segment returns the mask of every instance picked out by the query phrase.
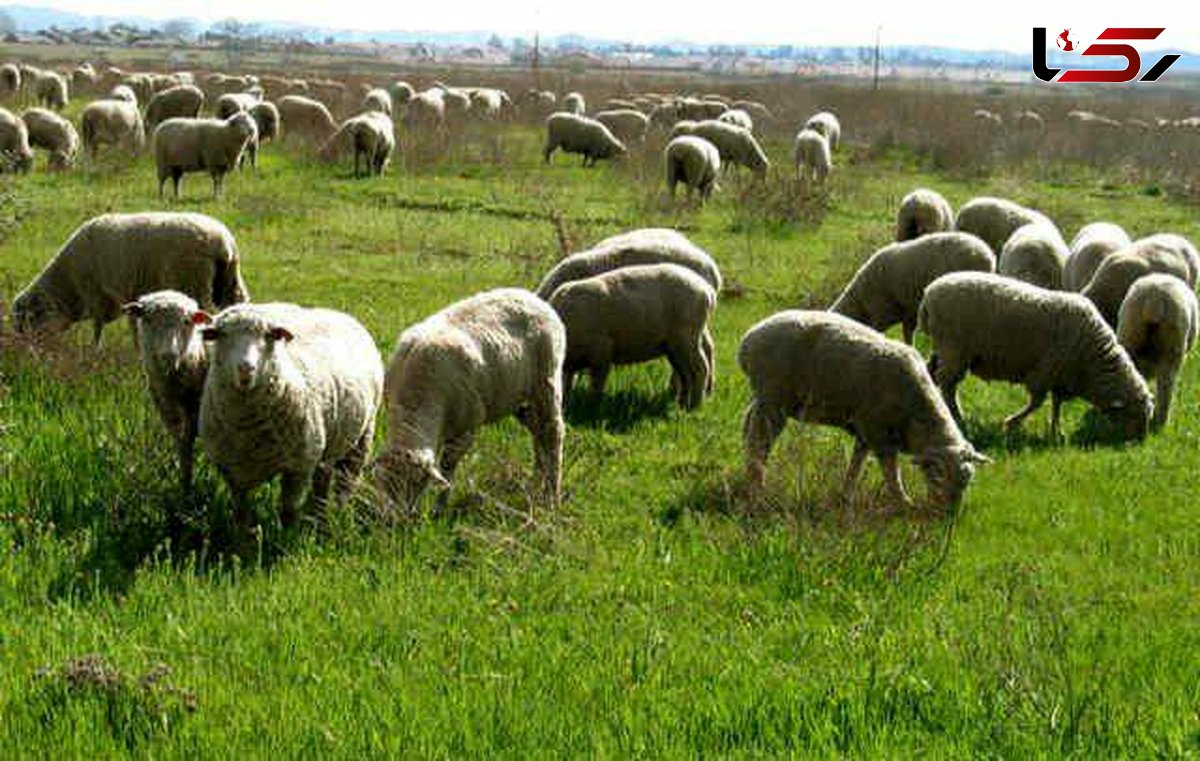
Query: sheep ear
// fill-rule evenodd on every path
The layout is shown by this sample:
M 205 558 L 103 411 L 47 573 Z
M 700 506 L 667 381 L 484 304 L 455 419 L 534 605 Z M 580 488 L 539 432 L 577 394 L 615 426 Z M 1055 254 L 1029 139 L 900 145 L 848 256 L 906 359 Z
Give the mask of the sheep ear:
M 124 304 L 121 308 L 124 314 L 134 317 L 141 317 L 144 313 L 144 306 L 139 302 L 134 301 Z
M 274 326 L 269 329 L 268 336 L 274 341 L 290 341 L 294 339 L 294 334 L 282 326 Z
M 192 314 L 191 321 L 193 325 L 207 325 L 212 323 L 212 317 L 203 310 L 198 310 Z

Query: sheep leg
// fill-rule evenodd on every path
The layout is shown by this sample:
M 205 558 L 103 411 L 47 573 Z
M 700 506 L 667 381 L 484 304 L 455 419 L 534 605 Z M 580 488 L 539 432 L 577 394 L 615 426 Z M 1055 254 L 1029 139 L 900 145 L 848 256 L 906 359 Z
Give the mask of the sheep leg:
M 92 322 L 93 324 L 93 344 L 95 348 L 100 348 L 102 343 L 102 334 L 104 326 L 104 322 L 99 318 L 94 318 Z
M 530 433 L 534 444 L 534 466 L 542 487 L 542 499 L 549 509 L 557 511 L 561 498 L 561 476 L 565 428 L 561 413 L 561 391 L 548 381 L 542 382 L 538 397 L 519 419 Z
M 845 476 L 843 485 L 842 498 L 846 504 L 851 503 L 868 451 L 865 441 L 856 437 L 855 445 Z
M 182 177 L 182 171 L 174 171 L 172 174 L 174 200 L 178 201 L 180 197 L 180 185 Z
M 957 399 L 957 387 L 966 375 L 966 368 L 953 353 L 939 354 L 935 351 L 929 361 L 931 372 L 956 423 L 961 427 L 964 423 Z
M 902 325 L 903 339 L 905 343 L 911 346 L 913 343 L 913 338 L 915 330 L 915 323 L 905 320 Z
M 1006 430 L 1010 432 L 1019 428 L 1025 419 L 1041 407 L 1045 400 L 1046 394 L 1044 391 L 1030 391 L 1030 400 L 1026 406 L 1004 420 L 1004 426 Z M 1055 425 L 1052 420 L 1052 430 Z
M 1062 437 L 1060 426 L 1060 415 L 1061 407 L 1064 401 L 1057 393 L 1051 393 L 1051 400 L 1052 404 L 1051 411 L 1051 438 L 1055 441 L 1060 441 Z
M 280 516 L 282 525 L 286 528 L 295 525 L 299 513 L 299 509 L 313 479 L 313 471 L 305 473 L 291 471 L 283 473 L 282 480 L 282 489 L 280 507 Z
M 344 505 L 348 499 L 356 481 L 364 466 L 374 438 L 374 426 L 372 423 L 348 453 L 335 465 L 334 472 L 335 483 L 334 490 L 334 495 L 337 505 Z
M 879 459 L 887 490 L 893 501 L 901 507 L 910 509 L 914 506 L 911 499 L 907 494 L 902 483 L 897 456 L 894 452 L 887 455 L 880 455 Z
M 185 493 L 190 492 L 193 484 L 194 462 L 194 452 L 197 429 L 196 421 L 190 420 L 185 420 L 182 425 L 182 429 L 177 440 L 177 449 L 180 463 L 181 475 L 181 484 Z
M 747 475 L 752 490 L 760 490 L 765 484 L 766 463 L 772 447 L 786 424 L 786 415 L 777 408 L 771 408 L 756 399 L 751 401 L 743 416 L 743 444 L 745 452 Z
M 701 339 L 701 348 L 707 367 L 707 371 L 705 387 L 705 394 L 710 396 L 713 391 L 715 383 L 715 351 L 713 338 L 707 326 L 702 330 Z
M 707 364 L 703 354 L 702 340 L 697 340 L 695 345 L 676 348 L 668 351 L 668 358 L 681 377 L 682 385 L 677 400 L 682 408 L 689 410 L 698 408 L 703 400 L 707 379 Z

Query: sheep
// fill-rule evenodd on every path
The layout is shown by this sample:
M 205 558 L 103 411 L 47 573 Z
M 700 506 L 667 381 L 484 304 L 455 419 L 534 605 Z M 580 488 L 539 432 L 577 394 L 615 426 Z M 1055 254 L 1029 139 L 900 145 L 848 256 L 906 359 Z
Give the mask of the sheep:
M 983 134 L 991 136 L 999 135 L 1003 127 L 1004 122 L 1001 116 L 989 110 L 983 108 L 974 110 L 973 115 L 975 125 Z
M 36 78 L 34 84 L 34 93 L 39 104 L 43 107 L 57 111 L 61 111 L 69 101 L 69 93 L 67 81 L 64 77 L 56 72 L 46 71 Z
M 1180 235 L 1172 233 L 1159 233 L 1139 240 L 1136 245 L 1140 248 L 1163 250 L 1172 254 L 1185 264 L 1188 274 L 1185 279 L 1191 287 L 1196 285 L 1200 276 L 1200 253 L 1188 239 Z
M 665 356 L 673 369 L 672 386 L 681 409 L 697 409 L 712 388 L 714 345 L 708 326 L 718 296 L 709 283 L 689 269 L 670 263 L 621 267 L 592 277 L 564 283 L 548 299 L 566 328 L 567 350 L 563 368 L 563 393 L 570 393 L 576 373 L 587 370 L 591 378 L 592 394 L 602 395 L 611 367 L 645 362 Z
M 1195 282 L 1190 276 L 1186 260 L 1181 257 L 1176 250 L 1164 245 L 1153 236 L 1135 242 L 1124 249 L 1104 259 L 1081 294 L 1093 302 L 1109 326 L 1116 327 L 1121 304 L 1135 281 L 1150 274 L 1159 273 L 1175 276 L 1192 287 Z
M 805 123 L 804 128 L 813 130 L 822 134 L 828 142 L 831 151 L 836 151 L 840 143 L 841 131 L 840 122 L 834 114 L 824 110 L 814 115 Z
M 460 89 L 442 87 L 441 91 L 445 122 L 450 125 L 457 127 L 464 122 L 470 110 L 470 97 Z
M 749 381 L 752 395 L 743 417 L 743 439 L 748 480 L 756 492 L 765 485 L 766 465 L 772 446 L 791 417 L 801 424 L 812 423 L 839 427 L 853 435 L 855 446 L 844 480 L 842 499 L 850 501 L 868 452 L 879 460 L 890 498 L 903 507 L 912 505 L 900 477 L 897 455 L 911 454 L 927 481 L 931 502 L 944 507 L 959 502 L 973 476 L 975 465 L 989 462 L 964 438 L 915 349 L 888 338 L 844 316 L 821 311 L 787 310 L 762 320 L 750 328 L 741 339 L 737 363 Z
M 219 96 L 214 105 L 214 117 L 223 120 L 239 112 L 248 112 L 256 104 L 261 101 L 261 98 L 246 92 L 228 93 Z
M 328 108 L 322 102 L 303 96 L 289 95 L 279 99 L 278 108 L 285 141 L 294 137 L 321 145 L 336 132 L 338 126 Z
M 91 64 L 85 63 L 73 69 L 70 75 L 70 91 L 78 94 L 93 92 L 98 82 L 99 78 Z
M 561 111 L 578 116 L 583 116 L 587 111 L 584 97 L 579 92 L 569 92 L 562 100 L 562 104 Z
M 153 149 L 157 170 L 159 198 L 163 198 L 163 186 L 169 177 L 173 182 L 174 198 L 179 199 L 180 181 L 185 173 L 207 171 L 212 179 L 213 199 L 220 196 L 226 174 L 238 165 L 244 151 L 257 140 L 257 128 L 254 119 L 246 112 L 238 112 L 226 119 L 169 119 L 160 124 L 153 134 Z
M 750 115 L 753 119 L 760 123 L 769 123 L 774 120 L 774 116 L 770 110 L 763 104 L 757 101 L 743 100 L 732 101 L 730 109 L 744 111 Z
M 391 96 L 388 91 L 380 88 L 373 88 L 367 92 L 363 98 L 360 108 L 361 111 L 368 112 L 373 111 L 385 114 L 391 118 L 393 111 L 393 104 Z
M 252 490 L 281 474 L 282 488 L 279 515 L 285 528 L 294 524 L 308 492 L 319 502 L 327 502 L 332 482 L 336 504 L 344 504 L 369 454 L 383 386 L 383 363 L 372 337 L 353 317 L 333 310 L 302 308 L 293 304 L 244 304 L 222 311 L 201 333 L 209 348 L 210 368 L 202 391 L 198 430 L 204 452 L 223 477 L 243 519 L 247 518 L 247 498 Z
M 601 111 L 594 116 L 595 120 L 606 126 L 617 139 L 626 145 L 643 142 L 649 127 L 649 120 L 647 116 L 639 111 L 632 109 Z
M 578 153 L 583 155 L 583 166 L 594 165 L 598 159 L 608 159 L 625 154 L 627 149 L 624 144 L 613 135 L 605 125 L 595 120 L 565 112 L 559 112 L 551 115 L 546 121 L 547 137 L 543 152 L 544 162 L 548 164 L 553 153 L 560 148 L 567 153 Z
M 415 90 L 411 85 L 403 81 L 396 81 L 387 87 L 387 91 L 394 105 L 403 105 L 408 103 L 415 96 Z
M 1037 222 L 1053 225 L 1049 218 L 1035 210 L 1026 208 L 1006 199 L 982 196 L 970 200 L 959 209 L 955 222 L 954 230 L 972 233 L 985 241 L 994 252 L 1000 252 L 1013 232 L 1024 225 Z
M 934 232 L 913 240 L 890 244 L 875 252 L 859 269 L 850 282 L 830 307 L 830 311 L 846 316 L 883 333 L 898 322 L 902 325 L 904 342 L 910 345 L 917 323 L 918 309 L 926 287 L 942 275 L 958 271 L 995 272 L 997 263 L 992 252 L 982 240 L 970 234 L 957 232 Z
M 28 172 L 34 162 L 34 155 L 30 146 L 28 129 L 25 122 L 6 109 L 0 108 L 0 171 L 9 171 Z
M 354 177 L 360 176 L 359 162 L 361 157 L 365 157 L 365 170 L 368 175 L 381 176 L 390 159 L 391 154 L 395 147 L 394 128 L 392 121 L 387 115 L 381 112 L 366 112 L 346 120 L 337 131 L 320 150 L 321 159 L 332 161 L 352 151 L 354 158 Z
M 120 316 L 122 306 L 150 292 L 171 289 L 180 291 L 198 301 L 205 309 L 221 308 L 250 299 L 241 275 L 239 254 L 233 235 L 220 221 L 204 215 L 189 213 L 146 212 L 131 214 L 106 214 L 93 218 L 77 228 L 51 261 L 14 299 L 11 310 L 16 329 L 23 333 L 55 334 L 66 330 L 73 322 L 92 320 L 94 343 L 99 344 L 104 325 Z
M 794 141 L 795 172 L 797 180 L 804 179 L 823 183 L 827 178 L 832 168 L 831 149 L 823 134 L 810 128 L 805 128 L 798 133 Z
M 635 110 L 641 113 L 636 102 L 625 98 L 610 98 L 603 103 L 603 111 L 631 110 Z
M 717 180 L 721 166 L 720 154 L 716 147 L 703 138 L 690 135 L 682 135 L 671 140 L 664 150 L 666 181 L 671 198 L 675 198 L 676 185 L 681 181 L 687 186 L 689 199 L 694 191 L 698 191 L 702 202 L 706 201 L 717 187 Z
M 401 332 L 392 354 L 385 380 L 389 422 L 387 447 L 374 464 L 379 491 L 390 501 L 410 510 L 430 483 L 448 491 L 457 466 L 481 427 L 514 415 L 534 440 L 535 470 L 541 484 L 542 500 L 553 510 L 560 500 L 564 424 L 562 413 L 562 370 L 566 349 L 566 331 L 560 319 L 547 303 L 525 290 L 506 288 L 487 291 L 455 303 Z
M 673 127 L 679 120 L 679 109 L 677 104 L 672 102 L 657 104 L 649 113 L 649 118 L 651 127 L 658 130 L 664 130 Z M 671 135 L 674 137 L 679 135 Z
M 427 132 L 437 133 L 444 129 L 446 121 L 446 106 L 442 91 L 438 90 L 426 90 L 418 93 L 409 101 L 405 109 L 404 118 L 404 126 L 410 133 L 421 134 Z
M 0 98 L 7 99 L 15 96 L 21 91 L 22 85 L 22 77 L 20 69 L 17 65 L 10 63 L 6 63 L 0 66 Z
M 911 240 L 930 233 L 951 231 L 954 226 L 954 212 L 948 201 L 938 192 L 925 188 L 918 188 L 905 196 L 902 200 L 897 214 L 896 241 L 901 242 Z
M 738 165 L 747 167 L 760 177 L 764 176 L 771 163 L 760 145 L 748 129 L 712 119 L 693 123 L 687 120 L 676 124 L 671 137 L 688 134 L 703 138 L 711 143 L 718 149 L 724 166 Z
M 689 98 L 685 98 L 677 103 L 678 116 L 683 119 L 696 121 L 715 120 L 728 109 L 724 102 Z
M 1079 292 L 1089 283 L 1096 270 L 1107 257 L 1130 245 L 1132 241 L 1124 229 L 1114 223 L 1099 222 L 1086 225 L 1079 231 L 1070 244 L 1071 254 L 1066 263 L 1063 274 L 1063 288 L 1070 291 Z
M 51 111 L 39 108 L 30 108 L 21 114 L 21 119 L 27 127 L 30 146 L 48 150 L 48 168 L 52 170 L 65 170 L 73 165 L 79 149 L 80 141 L 78 134 L 70 121 Z
M 312 98 L 322 103 L 331 111 L 339 109 L 345 99 L 346 89 L 344 84 L 331 81 L 310 81 L 309 87 Z
M 749 113 L 740 109 L 729 109 L 718 116 L 716 121 L 719 121 L 741 127 L 749 131 L 753 132 L 753 121 Z
M 1040 137 L 1045 132 L 1045 123 L 1043 117 L 1037 112 L 1030 110 L 1024 110 L 1017 113 L 1014 118 L 1016 131 L 1021 136 L 1032 138 Z
M 107 99 L 112 100 L 116 100 L 131 103 L 135 105 L 139 103 L 137 94 L 128 86 L 123 84 L 119 84 L 111 89 Z
M 146 104 L 154 94 L 153 81 L 148 74 L 136 73 L 134 74 L 129 74 L 122 78 L 121 84 L 133 91 L 135 93 L 138 103 Z
M 143 150 L 145 142 L 145 133 L 142 117 L 135 101 L 108 99 L 95 101 L 84 108 L 80 118 L 80 129 L 82 145 L 94 161 L 97 156 L 101 145 L 114 145 L 139 154 Z
M 621 267 L 662 263 L 674 263 L 690 269 L 702 277 L 719 295 L 722 287 L 722 278 L 718 266 L 710 255 L 679 232 L 665 228 L 643 228 L 612 236 L 600 241 L 588 250 L 570 255 L 557 263 L 546 275 L 536 289 L 537 296 L 547 300 L 563 283 L 596 276 Z
M 178 85 L 158 92 L 150 100 L 146 107 L 144 120 L 146 130 L 152 134 L 158 124 L 170 118 L 198 118 L 205 101 L 204 91 L 193 85 Z
M 147 294 L 124 305 L 121 310 L 137 323 L 136 333 L 141 361 L 148 383 L 151 399 L 165 427 L 175 440 L 181 473 L 181 485 L 185 493 L 192 489 L 195 441 L 198 434 L 200 400 L 208 370 L 208 358 L 199 328 L 210 323 L 211 318 L 194 299 L 178 291 L 166 290 Z
M 1003 380 L 1024 385 L 1031 396 L 1028 405 L 1005 420 L 1005 428 L 1012 430 L 1043 404 L 1048 393 L 1052 396 L 1051 435 L 1058 439 L 1060 405 L 1069 398 L 1083 397 L 1119 427 L 1125 439 L 1139 439 L 1146 434 L 1153 406 L 1147 386 L 1093 304 L 1078 294 L 1047 290 L 999 275 L 963 271 L 942 276 L 927 287 L 918 315 L 919 328 L 930 337 L 934 348 L 929 367 L 955 419 L 962 422 L 955 391 L 968 371 L 985 380 Z
M 1119 309 L 1117 338 L 1145 379 L 1157 379 L 1154 413 L 1151 423 L 1153 429 L 1161 428 L 1167 422 L 1176 378 L 1186 354 L 1195 345 L 1200 314 L 1200 306 L 1191 288 L 1177 278 L 1166 274 L 1151 274 L 1137 280 L 1130 288 Z
M 1051 290 L 1062 290 L 1064 266 L 1070 255 L 1070 251 L 1056 227 L 1045 223 L 1035 223 L 1022 226 L 1011 235 L 997 257 L 997 273 Z
M 557 110 L 557 97 L 553 91 L 542 91 L 535 89 L 529 89 L 520 99 L 519 109 L 523 118 L 532 121 L 541 121 Z
M 280 128 L 281 118 L 279 110 L 273 102 L 263 100 L 257 103 L 249 109 L 249 113 L 256 123 L 258 140 L 259 144 L 272 140 L 278 136 Z

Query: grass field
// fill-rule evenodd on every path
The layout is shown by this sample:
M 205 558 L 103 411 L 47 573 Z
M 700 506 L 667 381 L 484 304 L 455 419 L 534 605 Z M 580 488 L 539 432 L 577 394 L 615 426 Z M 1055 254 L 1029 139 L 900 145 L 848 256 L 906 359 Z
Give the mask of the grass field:
M 713 253 L 733 286 L 716 311 L 717 391 L 699 412 L 684 415 L 668 401 L 666 363 L 616 372 L 604 401 L 570 401 L 563 510 L 523 526 L 531 451 L 526 433 L 512 420 L 486 432 L 462 466 L 448 513 L 394 526 L 377 520 L 364 502 L 290 536 L 269 525 L 270 491 L 257 499 L 266 526 L 261 542 L 232 558 L 227 495 L 215 474 L 202 466 L 197 497 L 183 499 L 124 324 L 110 325 L 102 351 L 87 346 L 85 327 L 54 346 L 32 348 L 0 332 L 0 757 L 134 753 L 153 757 L 574 756 L 811 755 L 1040 757 L 1192 756 L 1200 754 L 1200 552 L 1197 363 L 1186 365 L 1172 423 L 1140 446 L 1111 447 L 1090 438 L 1081 401 L 1067 407 L 1065 445 L 1050 442 L 1045 412 L 1008 437 L 998 422 L 1025 400 L 1019 388 L 968 381 L 963 388 L 968 436 L 997 462 L 980 470 L 957 515 L 882 514 L 879 469 L 870 463 L 862 499 L 844 511 L 832 497 L 850 451 L 847 436 L 828 429 L 789 430 L 775 453 L 768 505 L 748 506 L 741 497 L 739 418 L 749 393 L 734 358 L 743 331 L 779 308 L 826 305 L 868 253 L 889 240 L 898 199 L 920 184 L 940 189 L 956 206 L 977 194 L 1005 195 L 1047 211 L 1070 236 L 1086 221 L 1115 220 L 1137 235 L 1169 230 L 1200 238 L 1196 211 L 1155 187 L 1124 182 L 1082 165 L 969 179 L 935 172 L 904 150 L 847 146 L 826 193 L 807 196 L 777 171 L 763 190 L 733 178 L 703 211 L 665 203 L 655 156 L 584 170 L 572 158 L 541 166 L 537 129 L 516 127 L 437 162 L 398 161 L 382 181 L 359 180 L 269 147 L 258 172 L 230 178 L 224 200 L 209 202 L 207 178 L 189 177 L 183 204 L 160 204 L 148 164 L 3 180 L 0 208 L 0 299 L 7 302 L 82 221 L 101 212 L 183 207 L 217 216 L 236 233 L 253 297 L 345 309 L 365 323 L 385 354 L 401 329 L 453 300 L 496 285 L 532 286 L 562 251 L 635 226 L 676 225 Z M 767 146 L 777 165 L 789 166 L 784 142 Z M 920 492 L 920 477 L 906 465 L 906 480 Z

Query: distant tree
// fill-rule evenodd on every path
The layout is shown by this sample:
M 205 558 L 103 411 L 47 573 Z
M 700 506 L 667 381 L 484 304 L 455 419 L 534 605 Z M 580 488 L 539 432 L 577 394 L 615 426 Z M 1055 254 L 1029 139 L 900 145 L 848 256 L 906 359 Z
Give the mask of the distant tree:
M 0 35 L 5 35 L 14 34 L 17 30 L 17 24 L 11 15 L 7 11 L 0 10 Z
M 505 44 L 502 38 L 497 34 L 492 34 L 487 43 L 487 46 L 491 48 L 505 49 Z
M 180 18 L 169 20 L 163 23 L 162 30 L 166 36 L 182 39 L 192 39 L 195 35 L 195 24 L 187 19 Z

